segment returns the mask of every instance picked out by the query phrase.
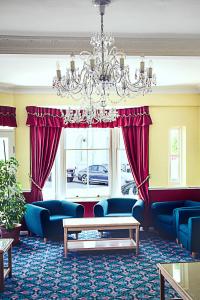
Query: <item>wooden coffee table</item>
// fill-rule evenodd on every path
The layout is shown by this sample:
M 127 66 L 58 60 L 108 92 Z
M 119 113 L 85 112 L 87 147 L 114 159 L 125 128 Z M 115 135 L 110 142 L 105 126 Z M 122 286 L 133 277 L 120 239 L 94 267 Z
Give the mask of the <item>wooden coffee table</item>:
M 163 300 L 165 299 L 165 280 L 167 280 L 172 287 L 180 296 L 182 300 L 200 300 L 200 262 L 179 262 L 177 263 L 161 263 L 157 265 L 159 270 L 160 276 L 160 299 Z
M 12 277 L 12 245 L 13 239 L 0 238 L 0 291 L 1 293 L 4 289 L 4 280 L 6 276 Z M 6 268 L 4 265 L 4 253 L 7 252 L 8 252 L 8 265 Z
M 131 217 L 101 217 L 99 218 L 72 218 L 63 220 L 64 234 L 64 254 L 66 258 L 68 250 L 73 251 L 104 250 L 115 249 L 136 249 L 136 256 L 139 252 L 139 230 L 140 224 L 135 218 Z M 68 232 L 72 232 L 90 230 L 98 230 L 102 231 L 113 230 L 118 230 L 121 229 L 129 229 L 129 238 L 109 238 L 105 239 L 85 240 L 68 240 Z M 135 231 L 135 241 L 133 238 L 133 231 Z

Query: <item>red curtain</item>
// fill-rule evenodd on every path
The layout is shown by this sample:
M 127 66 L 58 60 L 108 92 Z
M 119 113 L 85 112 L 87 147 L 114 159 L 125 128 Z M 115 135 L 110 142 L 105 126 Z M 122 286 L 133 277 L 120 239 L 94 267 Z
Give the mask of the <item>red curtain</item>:
M 14 107 L 4 106 L 0 106 L 0 126 L 6 126 L 13 127 L 17 127 L 16 118 L 16 108 Z
M 51 121 L 47 114 L 47 118 L 46 116 L 40 117 L 41 113 L 41 109 L 39 108 L 34 109 L 33 107 L 27 107 L 28 117 L 27 121 L 27 125 L 30 125 L 30 131 L 31 153 L 31 182 L 32 180 L 31 189 L 31 197 L 32 201 L 38 201 L 43 199 L 42 194 L 42 189 L 51 171 L 55 158 L 59 142 L 62 129 L 59 122 L 54 118 Z M 42 113 L 49 114 L 56 114 L 58 110 L 42 108 Z
M 149 126 L 152 122 L 148 111 L 148 107 L 137 108 L 137 111 L 134 112 L 139 114 L 132 126 L 122 126 L 122 130 L 125 147 L 128 159 L 131 169 L 133 175 L 138 189 L 139 195 L 145 202 L 146 206 L 149 207 L 149 190 L 148 192 L 149 181 Z

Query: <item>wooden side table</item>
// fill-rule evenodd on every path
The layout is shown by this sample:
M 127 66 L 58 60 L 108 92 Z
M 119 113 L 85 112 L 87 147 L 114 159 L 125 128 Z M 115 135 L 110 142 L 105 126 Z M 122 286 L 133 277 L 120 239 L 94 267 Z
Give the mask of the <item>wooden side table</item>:
M 6 276 L 12 277 L 12 245 L 13 239 L 9 239 L 3 238 L 1 239 L 0 240 L 0 291 L 1 293 L 4 289 L 4 280 Z M 4 253 L 5 253 L 8 252 L 8 265 L 6 268 L 4 265 Z

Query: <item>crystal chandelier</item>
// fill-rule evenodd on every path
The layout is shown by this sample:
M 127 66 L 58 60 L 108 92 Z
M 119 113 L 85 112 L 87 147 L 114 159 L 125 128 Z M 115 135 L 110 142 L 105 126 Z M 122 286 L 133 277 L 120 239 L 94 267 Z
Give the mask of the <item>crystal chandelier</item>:
M 99 6 L 101 21 L 101 32 L 92 36 L 90 43 L 93 48 L 92 52 L 84 51 L 80 53 L 80 57 L 83 62 L 83 66 L 80 70 L 76 67 L 74 55 L 71 54 L 70 67 L 66 69 L 65 75 L 61 75 L 60 65 L 57 63 L 56 77 L 53 80 L 53 86 L 57 91 L 57 95 L 63 97 L 65 96 L 77 99 L 82 98 L 83 102 L 80 109 L 74 110 L 69 108 L 63 116 L 65 123 L 86 123 L 90 125 L 100 122 L 111 122 L 117 119 L 118 114 L 115 108 L 109 110 L 105 108 L 110 103 L 118 103 L 128 97 L 140 94 L 144 95 L 151 92 L 152 85 L 156 85 L 156 78 L 151 65 L 146 67 L 143 58 L 140 63 L 140 67 L 136 69 L 134 81 L 132 81 L 130 77 L 129 66 L 125 64 L 125 54 L 114 46 L 114 38 L 110 35 L 104 33 L 104 24 L 103 19 L 105 12 L 105 6 L 109 4 L 112 0 L 94 0 L 95 4 Z

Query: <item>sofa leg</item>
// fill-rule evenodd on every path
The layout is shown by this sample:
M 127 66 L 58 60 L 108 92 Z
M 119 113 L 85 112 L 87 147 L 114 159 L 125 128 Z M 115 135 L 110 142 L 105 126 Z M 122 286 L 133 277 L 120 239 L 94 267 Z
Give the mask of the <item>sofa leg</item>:
M 193 258 L 197 258 L 198 254 L 197 252 L 192 252 L 192 254 L 191 254 Z
M 44 243 L 47 243 L 47 238 L 44 238 Z

